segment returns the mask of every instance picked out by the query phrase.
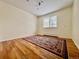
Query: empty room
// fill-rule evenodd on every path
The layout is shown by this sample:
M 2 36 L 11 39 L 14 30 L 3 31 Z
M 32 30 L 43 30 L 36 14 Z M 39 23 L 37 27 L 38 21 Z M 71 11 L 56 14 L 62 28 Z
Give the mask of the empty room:
M 0 59 L 79 59 L 79 25 L 79 0 L 0 0 Z

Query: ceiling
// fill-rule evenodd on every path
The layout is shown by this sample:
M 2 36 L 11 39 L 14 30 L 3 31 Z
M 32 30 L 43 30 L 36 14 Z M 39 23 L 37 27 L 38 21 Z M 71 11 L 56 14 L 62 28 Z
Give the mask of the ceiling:
M 53 12 L 62 8 L 66 7 L 70 5 L 72 5 L 73 1 L 74 0 L 1 0 L 12 5 L 25 11 L 27 11 L 37 16 L 39 16 L 47 14 L 51 12 Z

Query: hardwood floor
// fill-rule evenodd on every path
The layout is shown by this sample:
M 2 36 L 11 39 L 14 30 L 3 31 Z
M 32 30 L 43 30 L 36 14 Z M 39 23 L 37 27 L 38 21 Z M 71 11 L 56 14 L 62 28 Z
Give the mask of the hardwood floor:
M 70 39 L 68 40 L 67 41 L 67 45 L 69 57 L 69 59 L 79 59 L 79 49 L 75 46 L 74 42 Z
M 33 44 L 22 39 L 13 39 L 15 40 L 3 41 L 5 42 L 0 42 L 0 59 L 63 59 L 63 58 L 56 55 L 48 51 Z M 67 40 L 67 45 L 69 57 L 69 59 L 79 59 L 79 51 L 74 44 L 72 40 Z

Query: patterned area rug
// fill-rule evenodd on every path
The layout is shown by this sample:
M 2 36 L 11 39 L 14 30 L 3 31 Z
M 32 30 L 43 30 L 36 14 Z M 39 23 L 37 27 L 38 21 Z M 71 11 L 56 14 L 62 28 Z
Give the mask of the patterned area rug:
M 49 51 L 59 56 L 65 58 L 63 59 L 68 59 L 67 50 L 66 44 L 66 40 L 65 39 L 52 36 L 43 35 L 45 36 L 41 35 L 36 35 L 32 36 L 24 38 L 23 39 L 32 43 L 36 45 Z

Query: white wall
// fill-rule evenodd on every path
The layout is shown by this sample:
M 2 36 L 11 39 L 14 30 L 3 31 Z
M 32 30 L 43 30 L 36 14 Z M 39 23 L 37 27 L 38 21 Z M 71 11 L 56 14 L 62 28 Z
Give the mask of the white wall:
M 10 5 L 0 1 L 0 41 L 5 40 L 13 39 L 16 38 L 28 36 L 34 34 L 35 34 L 36 28 L 36 16 L 33 15 L 27 12 L 21 10 Z
M 38 25 L 37 28 L 37 34 L 46 34 L 59 36 L 67 38 L 71 38 L 72 36 L 72 6 L 68 6 L 70 7 L 65 8 L 50 14 L 38 17 L 38 18 L 37 22 L 38 20 L 37 25 Z M 57 19 L 58 21 L 58 27 L 57 28 L 45 29 L 43 27 L 43 19 L 51 16 L 54 16 L 55 15 L 59 18 Z
M 72 23 L 73 27 L 73 38 L 75 42 L 75 43 L 78 47 L 79 49 L 79 0 L 74 0 L 74 4 L 73 11 L 73 25 Z

